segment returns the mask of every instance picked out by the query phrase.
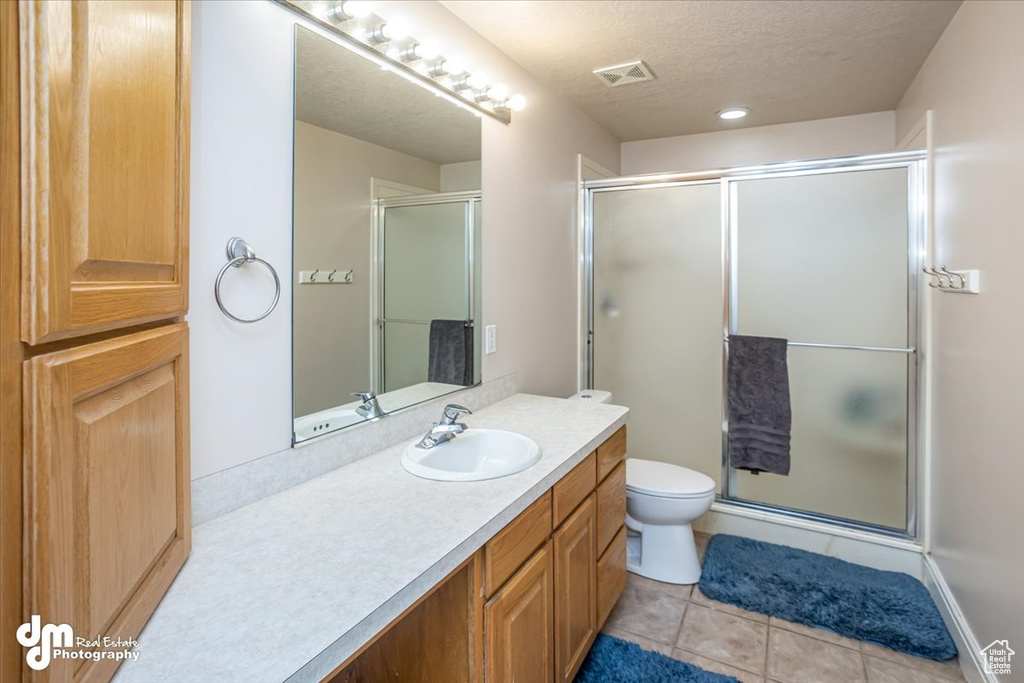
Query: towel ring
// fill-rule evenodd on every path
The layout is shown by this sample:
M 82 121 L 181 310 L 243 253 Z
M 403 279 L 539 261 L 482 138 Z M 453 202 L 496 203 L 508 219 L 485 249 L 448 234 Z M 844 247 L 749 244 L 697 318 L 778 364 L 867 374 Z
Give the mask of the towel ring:
M 226 252 L 229 260 L 220 270 L 216 278 L 214 290 L 216 302 L 223 314 L 232 320 L 241 323 L 255 323 L 267 317 L 277 306 L 281 292 L 281 284 L 278 274 L 271 264 L 263 259 L 257 257 L 253 247 L 242 238 L 236 236 L 227 241 Z M 275 284 L 275 294 L 269 307 L 260 315 L 252 319 L 241 318 L 229 312 L 222 301 L 220 289 L 223 277 L 230 267 L 240 268 L 243 264 L 257 262 L 268 268 L 273 277 Z

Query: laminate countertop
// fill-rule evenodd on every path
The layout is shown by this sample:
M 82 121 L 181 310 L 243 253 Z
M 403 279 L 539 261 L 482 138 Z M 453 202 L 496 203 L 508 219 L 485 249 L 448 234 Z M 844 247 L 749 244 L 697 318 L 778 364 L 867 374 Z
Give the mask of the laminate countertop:
M 541 461 L 519 474 L 481 482 L 439 482 L 416 477 L 404 471 L 399 460 L 407 441 L 193 528 L 192 554 L 137 640 L 138 660 L 123 662 L 114 679 L 117 683 L 318 682 L 461 564 L 622 425 L 629 411 L 624 407 L 517 394 L 466 417 L 469 427 L 503 429 L 528 435 L 542 447 Z

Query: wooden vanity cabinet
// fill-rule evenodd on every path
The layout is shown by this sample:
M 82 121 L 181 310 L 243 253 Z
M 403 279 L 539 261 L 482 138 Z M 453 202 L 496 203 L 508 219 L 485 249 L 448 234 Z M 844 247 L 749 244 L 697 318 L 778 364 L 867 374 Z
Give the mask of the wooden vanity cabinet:
M 481 681 L 488 683 L 568 683 L 572 682 L 626 583 L 625 468 L 626 430 L 621 428 L 488 541 L 465 565 L 477 567 L 480 578 L 475 600 L 466 601 L 464 583 L 456 583 L 453 591 L 435 587 L 415 610 L 406 613 L 325 680 L 334 683 L 345 681 Z M 435 633 L 419 624 L 425 614 L 459 616 L 475 604 L 478 617 L 465 620 L 438 615 L 436 628 L 449 629 L 440 643 Z M 431 672 L 445 672 L 440 678 L 424 678 L 428 661 Z M 458 571 L 440 585 L 460 580 Z M 420 658 L 426 663 L 418 668 L 412 665 Z M 469 661 L 477 662 L 477 668 L 467 667 Z
M 68 623 L 81 638 L 136 638 L 190 551 L 188 396 L 188 247 L 191 6 L 189 0 L 0 0 L 0 291 L 0 520 L 0 681 L 104 683 L 116 672 L 116 660 L 55 659 L 42 671 L 31 670 L 13 634 L 30 615 L 40 615 L 43 622 Z

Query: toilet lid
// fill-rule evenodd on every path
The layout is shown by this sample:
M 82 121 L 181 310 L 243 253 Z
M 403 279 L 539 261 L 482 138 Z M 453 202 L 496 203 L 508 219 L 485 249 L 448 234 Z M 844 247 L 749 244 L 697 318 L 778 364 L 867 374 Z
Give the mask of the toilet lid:
M 714 491 L 715 483 L 713 479 L 699 472 L 671 464 L 634 458 L 627 458 L 626 463 L 627 490 L 665 497 L 690 497 L 707 494 Z

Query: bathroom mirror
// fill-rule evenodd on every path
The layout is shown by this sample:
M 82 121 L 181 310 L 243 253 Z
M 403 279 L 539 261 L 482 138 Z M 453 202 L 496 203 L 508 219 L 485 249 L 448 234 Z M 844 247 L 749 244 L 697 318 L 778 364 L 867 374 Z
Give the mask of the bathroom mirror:
M 338 42 L 296 25 L 295 44 L 293 238 L 293 398 L 294 442 L 301 442 L 480 382 L 479 309 L 481 217 L 480 168 L 480 118 Z

